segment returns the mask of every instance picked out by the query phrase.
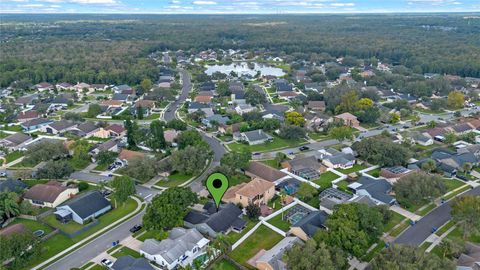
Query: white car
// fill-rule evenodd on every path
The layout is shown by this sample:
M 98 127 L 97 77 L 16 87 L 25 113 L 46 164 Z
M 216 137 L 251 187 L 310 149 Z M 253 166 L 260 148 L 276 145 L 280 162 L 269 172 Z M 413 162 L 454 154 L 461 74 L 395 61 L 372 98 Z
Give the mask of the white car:
M 101 264 L 107 267 L 107 268 L 111 268 L 113 266 L 113 262 L 108 259 L 104 258 L 106 259 L 102 259 L 101 262 Z

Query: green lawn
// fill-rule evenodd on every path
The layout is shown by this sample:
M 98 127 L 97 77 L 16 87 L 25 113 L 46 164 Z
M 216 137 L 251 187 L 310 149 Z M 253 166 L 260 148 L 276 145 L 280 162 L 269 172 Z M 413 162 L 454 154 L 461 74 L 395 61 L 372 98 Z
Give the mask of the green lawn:
M 293 147 L 296 147 L 306 143 L 306 141 L 302 139 L 298 140 L 288 140 L 284 139 L 274 136 L 272 141 L 261 144 L 255 145 L 251 145 L 240 143 L 232 143 L 227 145 L 227 147 L 234 151 L 240 152 L 244 150 L 247 150 L 251 152 L 262 152 Z
M 23 128 L 19 125 L 17 125 L 7 126 L 4 125 L 0 127 L 0 129 L 8 131 L 14 131 L 19 132 L 23 131 Z
M 143 242 L 144 241 L 148 239 L 155 239 L 160 241 L 167 238 L 168 236 L 168 232 L 166 232 L 158 230 L 149 230 L 147 231 L 138 237 L 137 238 L 138 240 Z
M 390 210 L 389 210 L 392 214 L 392 216 L 390 220 L 387 224 L 385 224 L 384 228 L 384 232 L 388 232 L 389 231 L 395 226 L 398 224 L 400 224 L 405 218 L 405 217 L 397 213 Z
M 248 222 L 247 223 L 244 229 L 239 233 L 234 232 L 230 232 L 226 235 L 226 239 L 230 244 L 234 244 L 236 242 L 244 235 L 254 227 L 258 222 L 259 221 L 253 221 L 248 219 L 244 219 Z
M 236 174 L 230 177 L 229 180 L 229 186 L 234 186 L 245 182 L 249 182 L 251 178 L 248 176 L 240 173 L 236 173 Z
M 415 112 L 416 111 L 428 114 L 441 114 L 445 112 L 444 110 L 434 110 L 419 108 L 415 108 Z
M 104 171 L 108 169 L 109 164 L 99 164 L 92 170 L 103 171 Z
M 14 151 L 12 152 L 11 152 L 5 156 L 7 164 L 8 163 L 9 163 L 20 158 L 24 155 L 22 151 Z
M 390 236 L 395 237 L 397 237 L 399 235 L 410 226 L 409 220 L 405 220 L 396 228 L 390 233 Z
M 348 186 L 350 183 L 344 180 L 336 184 L 338 189 L 347 193 L 352 194 L 353 194 L 348 188 Z
M 272 208 L 274 212 L 282 208 L 281 201 L 281 197 L 277 195 L 276 195 L 268 202 L 268 206 Z
M 454 223 L 452 220 L 450 220 L 434 233 L 439 236 L 443 235 L 448 229 L 449 229 L 453 226 L 455 225 L 455 221 Z
M 262 224 L 258 229 L 239 246 L 235 250 L 230 253 L 230 257 L 237 262 L 248 267 L 247 261 L 261 250 L 263 249 L 268 250 L 270 249 L 283 239 L 283 237 L 277 233 Z
M 318 179 L 311 181 L 313 182 L 320 186 L 322 190 L 323 190 L 332 186 L 331 182 L 339 178 L 340 177 L 336 174 L 330 171 L 328 171 L 326 172 L 321 174 L 321 175 Z
M 167 180 L 162 180 L 158 181 L 155 185 L 162 187 L 175 187 L 185 182 L 191 178 L 193 177 L 190 175 L 186 175 L 175 172 L 168 176 Z
M 282 167 L 278 166 L 277 165 L 277 161 L 275 159 L 271 159 L 269 160 L 261 160 L 260 162 L 269 166 L 276 169 L 280 169 Z
M 382 240 L 380 240 L 374 248 L 369 252 L 362 257 L 362 261 L 369 262 L 383 249 L 385 248 L 385 242 Z
M 96 265 L 89 269 L 90 270 L 106 270 L 107 268 L 103 266 L 96 264 Z
M 446 238 L 458 243 L 461 243 L 463 238 L 463 230 L 461 229 L 462 228 L 458 226 L 450 232 L 447 236 Z M 466 241 L 472 242 L 478 244 L 480 244 L 480 234 L 472 234 L 468 236 L 467 236 L 465 240 Z
M 64 250 L 87 237 L 100 230 L 106 226 L 113 223 L 122 217 L 134 211 L 137 207 L 137 203 L 133 199 L 129 199 L 124 205 L 117 208 L 98 218 L 99 223 L 87 231 L 74 238 L 70 238 L 60 233 L 50 238 L 42 243 L 43 252 L 33 260 L 29 262 L 27 266 L 23 269 L 29 269 L 33 266 L 40 263 Z
M 465 186 L 456 191 L 451 193 L 446 196 L 442 197 L 446 200 L 448 200 L 458 195 L 459 194 L 464 192 L 470 189 L 472 187 L 468 185 L 465 185 Z
M 51 214 L 43 219 L 43 221 L 52 226 L 56 228 L 58 228 L 65 232 L 70 234 L 78 231 L 82 229 L 84 226 L 73 221 L 73 220 L 65 224 L 60 222 L 56 219 L 54 214 Z
M 129 255 L 135 258 L 141 258 L 142 256 L 136 251 L 124 246 L 117 251 L 112 254 L 111 255 L 116 258 L 118 258 L 122 256 L 126 256 Z
M 352 168 L 346 169 L 335 169 L 338 171 L 344 174 L 348 174 L 362 170 L 368 168 L 367 166 L 359 164 L 355 164 Z
M 378 169 L 371 170 L 367 172 L 365 173 L 374 177 L 379 177 L 380 175 L 381 168 L 376 168 Z
M 465 183 L 461 181 L 453 179 L 445 179 L 445 181 L 444 182 L 447 187 L 447 192 L 454 190 L 460 187 L 465 185 Z
M 238 270 L 238 268 L 232 263 L 225 259 L 221 259 L 220 261 L 214 263 L 209 269 L 214 270 Z
M 160 115 L 160 113 L 153 113 L 147 117 L 146 117 L 142 120 L 154 120 L 159 119 Z
M 279 214 L 273 218 L 269 220 L 268 219 L 268 223 L 272 224 L 272 225 L 285 232 L 287 232 L 290 228 L 290 224 L 289 222 L 282 219 L 282 214 Z
M 27 219 L 17 218 L 16 218 L 14 222 L 11 223 L 12 225 L 21 223 L 22 224 L 28 229 L 32 232 L 39 230 L 42 230 L 47 234 L 53 231 L 53 229 L 52 228 L 37 221 Z
M 2 139 L 10 135 L 11 134 L 8 134 L 4 132 L 1 132 L 0 130 L 0 139 Z
M 424 209 L 416 211 L 416 215 L 417 214 L 421 216 L 423 216 L 427 214 L 437 206 L 433 203 L 431 203 L 427 205 Z
M 93 262 L 88 262 L 81 267 L 79 268 L 82 270 L 86 269 L 93 265 L 95 263 Z
M 24 183 L 27 184 L 29 188 L 35 185 L 40 184 L 44 184 L 50 181 L 46 179 L 39 179 L 37 180 L 24 180 Z
M 331 139 L 331 137 L 327 134 L 318 133 L 314 132 L 310 132 L 312 133 L 308 133 L 308 136 L 312 139 L 317 141 Z

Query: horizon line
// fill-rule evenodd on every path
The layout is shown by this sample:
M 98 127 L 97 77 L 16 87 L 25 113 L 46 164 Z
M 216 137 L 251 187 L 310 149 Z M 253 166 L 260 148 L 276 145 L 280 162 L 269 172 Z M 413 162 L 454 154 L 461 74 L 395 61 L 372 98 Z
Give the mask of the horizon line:
M 480 14 L 480 8 L 479 10 L 469 11 L 395 11 L 385 11 L 371 12 L 367 11 L 331 12 L 293 12 L 287 11 L 265 12 L 249 13 L 215 12 L 211 13 L 207 12 L 194 13 L 162 12 L 101 12 L 98 13 L 94 12 L 46 12 L 39 13 L 33 12 L 0 12 L 0 15 L 63 15 L 67 14 L 70 15 L 74 14 L 89 15 L 156 15 L 350 15 L 354 15 L 358 14 L 367 15 L 394 14 Z

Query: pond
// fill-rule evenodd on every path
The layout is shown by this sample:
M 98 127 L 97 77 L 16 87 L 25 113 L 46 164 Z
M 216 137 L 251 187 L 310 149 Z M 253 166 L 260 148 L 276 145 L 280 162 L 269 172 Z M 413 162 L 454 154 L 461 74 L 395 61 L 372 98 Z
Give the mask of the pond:
M 211 75 L 216 72 L 220 72 L 229 75 L 232 71 L 236 73 L 240 76 L 245 75 L 255 76 L 259 71 L 262 76 L 268 75 L 280 77 L 285 75 L 284 71 L 280 68 L 273 67 L 268 65 L 256 63 L 250 63 L 243 62 L 239 63 L 232 63 L 228 65 L 216 65 L 206 66 L 207 70 L 204 72 L 208 75 Z

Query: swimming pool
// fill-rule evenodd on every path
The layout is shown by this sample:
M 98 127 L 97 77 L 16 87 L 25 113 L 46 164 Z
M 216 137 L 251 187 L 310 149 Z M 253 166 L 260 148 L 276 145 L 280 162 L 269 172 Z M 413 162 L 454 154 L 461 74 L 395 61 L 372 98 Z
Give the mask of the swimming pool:
M 306 214 L 301 212 L 296 212 L 298 213 L 295 213 L 291 216 L 289 217 L 289 221 L 291 224 L 295 224 L 301 220 Z

